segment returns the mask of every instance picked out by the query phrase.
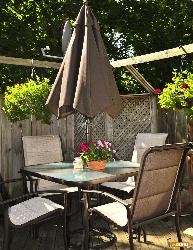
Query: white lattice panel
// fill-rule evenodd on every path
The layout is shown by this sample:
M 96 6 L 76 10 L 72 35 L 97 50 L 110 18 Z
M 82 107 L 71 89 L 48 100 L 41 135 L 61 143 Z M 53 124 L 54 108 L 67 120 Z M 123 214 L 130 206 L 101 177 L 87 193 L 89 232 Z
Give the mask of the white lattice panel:
M 136 135 L 140 132 L 151 132 L 150 104 L 151 100 L 149 95 L 140 95 L 136 96 L 132 96 L 122 97 L 123 103 L 123 109 L 119 116 L 115 119 L 106 119 L 106 115 L 103 113 L 96 116 L 92 121 L 90 125 L 91 129 L 92 135 L 91 137 L 93 141 L 99 140 L 107 140 L 108 136 L 107 137 L 108 132 L 106 128 L 111 127 L 113 128 L 113 133 L 112 140 L 114 147 L 117 151 L 116 155 L 119 159 L 130 160 L 132 156 L 133 148 Z M 86 129 L 85 120 L 84 116 L 79 113 L 75 113 L 75 136 L 74 134 L 75 141 L 75 150 L 77 144 L 86 142 Z M 112 122 L 111 126 L 107 126 L 107 122 Z
M 150 98 L 147 96 L 141 96 L 139 97 L 125 97 L 123 98 L 123 102 L 124 108 L 120 115 L 115 119 L 114 118 L 113 127 L 113 140 L 114 146 L 117 150 L 117 154 L 116 154 L 119 159 L 130 160 L 131 160 L 134 144 L 135 138 L 138 132 L 150 132 L 151 130 L 150 107 Z

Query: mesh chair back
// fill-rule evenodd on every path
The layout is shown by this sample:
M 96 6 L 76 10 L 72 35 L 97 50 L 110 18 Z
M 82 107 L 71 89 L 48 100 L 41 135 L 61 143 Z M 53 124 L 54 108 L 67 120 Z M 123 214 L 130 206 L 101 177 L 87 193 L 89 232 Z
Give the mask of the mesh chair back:
M 182 172 L 186 154 L 190 147 L 188 144 L 177 144 L 175 145 L 168 145 L 152 147 L 146 151 L 142 158 L 141 165 L 135 189 L 133 203 L 131 208 L 132 214 L 132 218 L 134 222 L 138 222 L 153 218 L 163 214 L 170 210 L 171 206 L 176 195 L 177 190 Z
M 22 137 L 23 143 L 24 157 L 25 167 L 27 167 L 37 165 L 46 164 L 63 161 L 62 151 L 61 147 L 61 143 L 60 139 L 58 135 L 44 135 L 42 136 L 24 136 Z M 39 178 L 38 183 L 38 190 L 46 190 L 57 189 L 61 188 L 62 185 L 45 180 Z M 27 185 L 27 189 L 30 190 L 30 187 L 28 182 Z
M 30 166 L 41 164 L 46 164 L 50 163 L 63 161 L 62 151 L 61 146 L 61 142 L 59 136 L 55 135 L 47 135 L 45 136 L 22 136 L 23 144 L 25 167 Z
M 143 154 L 149 147 L 153 146 L 164 145 L 167 137 L 169 135 L 166 133 L 138 133 L 136 137 L 133 154 L 132 157 L 132 162 L 136 162 L 140 163 Z

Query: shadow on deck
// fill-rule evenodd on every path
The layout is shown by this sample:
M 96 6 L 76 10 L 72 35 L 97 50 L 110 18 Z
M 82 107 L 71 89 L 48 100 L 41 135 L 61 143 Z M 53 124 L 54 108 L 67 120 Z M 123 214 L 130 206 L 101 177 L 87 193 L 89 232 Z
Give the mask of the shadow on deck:
M 63 242 L 62 229 L 60 225 L 56 221 L 47 223 L 41 226 L 38 239 L 31 239 L 30 229 L 24 229 L 18 230 L 13 233 L 13 240 L 11 246 L 11 250 L 63 250 Z M 147 226 L 146 230 L 148 243 L 140 243 L 136 240 L 134 241 L 136 249 L 173 249 L 169 247 L 167 242 L 176 242 L 177 238 L 176 237 L 175 230 L 173 222 L 173 218 L 156 222 L 155 222 Z M 191 244 L 193 241 L 193 219 L 192 215 L 184 217 L 181 217 L 181 222 L 182 236 L 183 242 L 187 242 Z M 120 250 L 129 249 L 128 246 L 127 234 L 125 232 L 112 228 L 117 237 L 117 242 L 116 246 L 113 246 L 107 249 L 112 250 L 116 249 Z M 0 250 L 2 249 L 3 233 L 2 226 L 1 222 L 0 233 Z M 77 215 L 77 218 L 74 218 L 71 226 L 77 226 L 79 220 L 80 223 L 80 215 Z M 101 225 L 102 224 L 106 227 L 110 227 L 102 221 L 100 221 L 96 218 L 97 222 Z M 78 239 L 76 236 L 73 241 Z

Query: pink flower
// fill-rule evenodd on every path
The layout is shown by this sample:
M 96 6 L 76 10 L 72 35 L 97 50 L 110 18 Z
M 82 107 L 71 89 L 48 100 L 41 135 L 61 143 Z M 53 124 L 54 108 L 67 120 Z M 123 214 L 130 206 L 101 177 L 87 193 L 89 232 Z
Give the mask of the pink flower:
M 90 145 L 94 145 L 95 144 L 94 141 L 91 140 L 89 143 Z
M 181 87 L 182 88 L 186 89 L 190 88 L 188 84 L 184 83 L 186 84 L 182 84 Z
M 76 155 L 80 156 L 81 153 L 79 152 L 77 152 Z
M 105 145 L 104 146 L 101 140 L 99 140 L 98 142 L 97 140 L 97 145 L 100 147 L 104 147 Z
M 161 90 L 160 89 L 156 89 L 152 92 L 155 94 L 161 94 Z
M 107 141 L 104 141 L 104 144 L 106 148 L 107 148 L 111 147 L 111 143 Z
M 89 151 L 88 150 L 88 148 L 86 144 L 79 144 L 79 145 L 81 148 L 83 152 Z

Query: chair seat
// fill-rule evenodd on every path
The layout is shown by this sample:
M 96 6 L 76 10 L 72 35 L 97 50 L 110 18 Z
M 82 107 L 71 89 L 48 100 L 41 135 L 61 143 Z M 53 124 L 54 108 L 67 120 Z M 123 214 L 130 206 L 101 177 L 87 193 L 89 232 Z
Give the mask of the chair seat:
M 106 182 L 100 185 L 103 186 L 110 188 L 119 190 L 124 191 L 128 193 L 130 193 L 135 187 L 135 183 L 134 181 L 128 184 L 127 182 Z
M 39 179 L 38 190 L 39 191 L 54 190 L 64 190 L 68 192 L 69 193 L 73 192 L 77 192 L 78 190 L 78 188 L 76 187 L 70 187 L 66 185 L 60 184 L 45 180 L 41 179 Z M 44 195 L 46 195 L 45 193 Z
M 39 191 L 56 190 L 62 190 L 67 192 L 68 193 L 78 192 L 78 188 L 76 187 L 70 187 L 66 185 L 56 183 L 42 179 L 38 179 L 38 186 L 37 190 Z M 40 197 L 45 196 L 49 196 L 54 194 L 52 193 L 43 193 L 45 194 L 41 194 Z M 30 185 L 31 184 L 27 183 L 28 187 L 28 190 L 30 190 Z M 55 192 L 54 195 L 57 195 Z
M 111 189 L 115 189 L 121 191 L 123 191 L 129 193 L 133 190 L 134 190 L 135 186 L 135 182 L 134 177 L 128 177 L 127 181 L 123 182 L 105 182 L 100 186 L 106 187 Z M 119 160 L 121 161 L 116 161 L 108 163 L 108 167 L 119 167 L 117 166 L 124 167 L 139 167 L 140 164 L 136 162 L 127 161 Z
M 123 227 L 127 225 L 127 211 L 125 207 L 125 206 L 118 202 L 112 202 L 107 204 L 95 207 L 93 209 L 96 213 L 100 213 L 101 214 L 112 221 L 113 222 L 117 225 Z M 131 199 L 127 199 L 125 200 L 128 204 L 129 206 L 132 202 L 132 197 Z
M 44 215 L 54 211 L 58 209 L 64 209 L 64 207 L 51 201 L 51 200 L 39 197 L 35 197 L 35 198 L 30 199 L 10 207 L 8 211 L 8 213 L 11 223 L 15 225 L 19 226 L 23 225 L 40 217 Z

